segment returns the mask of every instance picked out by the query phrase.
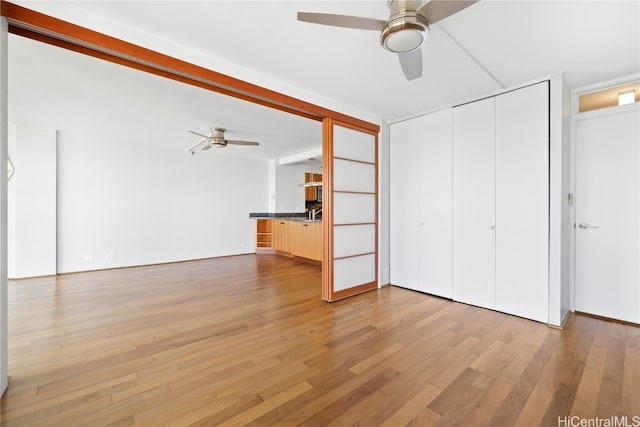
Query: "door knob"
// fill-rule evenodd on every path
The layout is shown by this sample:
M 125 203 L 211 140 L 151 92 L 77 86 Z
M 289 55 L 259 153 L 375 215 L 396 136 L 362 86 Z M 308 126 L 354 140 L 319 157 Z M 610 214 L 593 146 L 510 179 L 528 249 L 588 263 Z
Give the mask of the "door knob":
M 585 223 L 581 223 L 577 226 L 581 229 L 587 229 L 592 228 L 596 229 L 600 227 L 592 225 Z

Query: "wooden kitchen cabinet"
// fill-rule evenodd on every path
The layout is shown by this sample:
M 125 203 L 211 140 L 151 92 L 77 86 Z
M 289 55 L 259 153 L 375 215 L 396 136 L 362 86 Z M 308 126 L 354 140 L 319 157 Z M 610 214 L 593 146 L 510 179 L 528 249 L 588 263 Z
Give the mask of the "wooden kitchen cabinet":
M 290 253 L 295 256 L 303 257 L 305 251 L 303 241 L 304 241 L 303 232 L 303 222 L 299 222 L 291 221 L 289 224 L 289 237 Z
M 290 222 L 289 235 L 291 251 L 291 255 L 322 262 L 322 223 L 318 222 Z
M 313 186 L 311 187 L 305 187 L 305 201 L 317 201 L 317 192 L 318 186 Z M 305 174 L 305 183 L 312 182 L 322 182 L 322 174 L 319 174 L 307 172 Z
M 322 223 L 318 222 L 299 221 L 284 219 L 258 219 L 256 222 L 256 253 L 278 253 L 282 255 L 290 255 L 316 261 L 322 261 L 323 246 Z
M 272 241 L 272 220 L 266 219 L 257 219 L 256 222 L 256 253 L 273 252 Z
M 314 260 L 318 261 L 322 261 L 323 248 L 322 231 L 322 223 L 315 222 L 313 223 L 308 223 L 309 226 L 307 231 L 308 235 L 307 247 L 309 251 L 308 254 L 308 258 Z
M 272 232 L 273 248 L 276 252 L 291 253 L 290 235 L 289 230 L 291 222 L 284 220 L 272 220 Z

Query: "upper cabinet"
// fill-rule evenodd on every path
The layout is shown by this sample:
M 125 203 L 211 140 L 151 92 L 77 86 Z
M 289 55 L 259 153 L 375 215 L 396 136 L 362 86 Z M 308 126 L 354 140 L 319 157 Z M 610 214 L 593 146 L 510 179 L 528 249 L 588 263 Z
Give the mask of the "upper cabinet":
M 316 201 L 318 198 L 318 186 L 309 186 L 305 188 L 305 201 Z M 305 172 L 305 183 L 314 182 L 322 182 L 322 174 L 313 173 L 309 172 Z
M 391 125 L 390 130 L 390 275 L 393 284 L 544 322 L 548 321 L 549 301 L 549 87 L 547 81 Z

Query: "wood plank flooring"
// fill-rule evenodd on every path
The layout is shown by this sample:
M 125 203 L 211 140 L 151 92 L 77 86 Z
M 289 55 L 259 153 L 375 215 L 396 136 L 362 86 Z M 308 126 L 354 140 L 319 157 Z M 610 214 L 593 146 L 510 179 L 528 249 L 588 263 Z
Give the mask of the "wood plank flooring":
M 330 305 L 320 300 L 321 268 L 282 257 L 249 255 L 164 265 L 74 274 L 9 282 L 9 387 L 1 402 L 1 426 L 133 426 L 212 426 L 216 425 L 285 426 L 458 426 L 558 426 L 558 417 L 575 416 L 595 418 L 640 416 L 640 328 L 574 315 L 563 332 L 542 324 L 390 286 Z

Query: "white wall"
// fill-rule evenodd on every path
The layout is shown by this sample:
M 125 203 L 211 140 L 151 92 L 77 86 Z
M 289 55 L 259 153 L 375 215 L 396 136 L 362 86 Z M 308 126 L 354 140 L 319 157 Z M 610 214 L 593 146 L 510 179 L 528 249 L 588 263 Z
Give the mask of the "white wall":
M 16 278 L 52 275 L 56 273 L 56 131 L 52 129 L 45 129 L 27 126 L 17 126 L 12 123 L 9 127 L 9 156 L 15 168 L 15 172 L 8 186 L 8 277 Z
M 292 164 L 276 165 L 276 212 L 305 212 L 305 188 L 298 185 L 304 182 L 305 172 L 322 173 L 321 165 L 321 161 L 314 161 Z
M 220 152 L 211 152 L 189 155 L 178 147 L 174 149 L 119 141 L 103 140 L 68 131 L 61 131 L 58 138 L 58 273 L 176 261 L 254 252 L 254 222 L 248 219 L 249 212 L 268 209 L 268 161 L 232 157 Z

